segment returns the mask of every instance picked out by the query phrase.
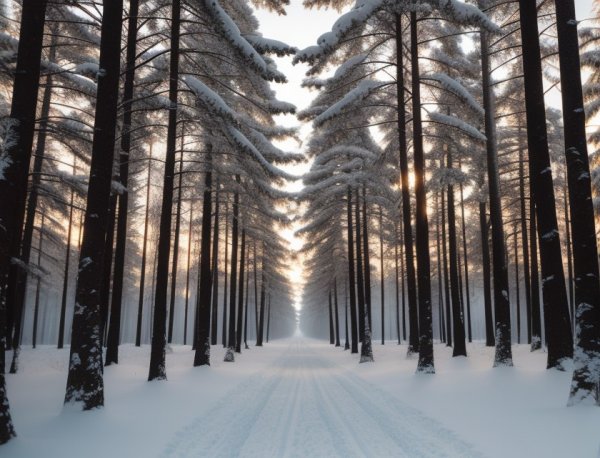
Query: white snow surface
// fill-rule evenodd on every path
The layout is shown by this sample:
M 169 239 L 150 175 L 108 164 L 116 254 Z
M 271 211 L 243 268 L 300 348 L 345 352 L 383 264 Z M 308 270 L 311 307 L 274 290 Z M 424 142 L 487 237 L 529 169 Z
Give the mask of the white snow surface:
M 600 409 L 591 406 L 565 407 L 571 373 L 545 370 L 545 353 L 530 353 L 527 345 L 513 346 L 515 368 L 492 368 L 493 350 L 480 343 L 468 344 L 469 357 L 451 358 L 451 349 L 439 344 L 435 346 L 436 375 L 415 375 L 416 360 L 405 358 L 406 347 L 389 342 L 384 346 L 374 344 L 375 363 L 358 364 L 358 356 L 318 341 L 298 337 L 251 348 L 236 357 L 236 363 L 223 363 L 224 348 L 212 347 L 212 367 L 192 368 L 193 354 L 189 346 L 174 346 L 167 354 L 168 381 L 146 382 L 150 346 L 121 345 L 120 365 L 105 368 L 106 408 L 85 412 L 62 406 L 70 351 L 44 346 L 22 349 L 20 374 L 7 376 L 9 400 L 18 437 L 0 448 L 0 456 L 15 458 L 43 456 L 47 458 L 124 456 L 165 457 L 347 457 L 359 456 L 382 457 L 561 457 L 596 458 L 599 450 Z

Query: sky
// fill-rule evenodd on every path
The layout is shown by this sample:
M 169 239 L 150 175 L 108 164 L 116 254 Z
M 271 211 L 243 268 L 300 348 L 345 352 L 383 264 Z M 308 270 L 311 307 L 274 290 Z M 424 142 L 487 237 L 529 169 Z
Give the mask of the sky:
M 302 5 L 302 0 L 290 0 L 290 5 L 287 9 L 287 16 L 282 16 L 262 10 L 255 12 L 260 24 L 260 31 L 265 37 L 279 40 L 301 49 L 316 44 L 317 38 L 322 34 L 329 31 L 340 14 L 334 10 L 306 10 Z M 296 105 L 299 111 L 306 108 L 317 93 L 301 87 L 302 81 L 308 68 L 307 64 L 292 65 L 292 57 L 276 58 L 279 68 L 288 78 L 288 82 L 284 84 L 272 84 L 273 88 L 276 92 L 279 99 Z M 301 295 L 303 278 L 301 262 L 292 262 L 290 266 L 289 276 L 294 288 L 295 305 L 298 310 L 301 306 Z M 592 11 L 593 0 L 575 0 L 578 20 L 582 21 L 593 16 Z M 288 240 L 292 249 L 296 250 L 302 247 L 302 241 L 294 236 L 294 227 L 282 230 L 283 237 Z M 285 126 L 298 125 L 296 118 L 289 115 L 278 117 L 277 121 Z M 288 141 L 278 145 L 285 150 L 302 150 L 302 144 L 298 144 L 294 141 Z M 310 125 L 303 125 L 300 131 L 300 138 L 304 140 L 310 135 Z M 549 97 L 548 103 L 559 108 L 560 98 L 556 93 Z M 308 167 L 304 165 L 290 170 L 293 174 L 300 174 Z M 300 189 L 302 183 L 296 182 L 287 188 L 291 191 Z

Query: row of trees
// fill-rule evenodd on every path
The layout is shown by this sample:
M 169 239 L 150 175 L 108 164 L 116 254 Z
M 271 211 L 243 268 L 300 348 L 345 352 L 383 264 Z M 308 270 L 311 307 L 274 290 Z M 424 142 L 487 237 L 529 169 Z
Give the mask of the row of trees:
M 387 2 L 382 0 L 357 4 L 319 38 L 316 45 L 296 53 L 296 61 L 311 64 L 304 85 L 320 90 L 314 102 L 299 116 L 313 122 L 314 132 L 307 150 L 314 161 L 300 198 L 306 202 L 305 226 L 299 231 L 307 236 L 307 285 L 301 322 L 305 332 L 328 336 L 338 346 L 345 331 L 346 347 L 356 354 L 361 343 L 361 362 L 373 360 L 371 347 L 373 270 L 379 270 L 380 335 L 384 343 L 385 319 L 395 318 L 397 340 L 408 338 L 408 354 L 419 353 L 418 372 L 434 373 L 433 336 L 453 347 L 453 356 L 467 356 L 465 341 L 480 337 L 496 349 L 494 366 L 512 366 L 512 340 L 520 341 L 523 328 L 533 351 L 546 342 L 549 368 L 565 369 L 565 361 L 575 359 L 569 404 L 598 403 L 600 376 L 600 313 L 597 245 L 583 95 L 589 100 L 589 117 L 597 113 L 596 30 L 582 29 L 583 61 L 594 73 L 583 91 L 577 23 L 573 1 L 478 1 L 476 5 L 455 1 Z M 544 82 L 547 89 L 561 88 L 562 112 L 546 108 Z M 384 312 L 387 297 L 395 298 L 395 314 Z M 340 2 L 305 2 L 307 6 L 338 7 Z M 371 266 L 372 252 L 378 250 L 379 266 Z M 319 76 L 332 67 L 338 70 L 324 78 Z
M 194 366 L 210 365 L 210 344 L 217 344 L 219 329 L 229 362 L 253 329 L 259 347 L 265 338 L 289 334 L 296 326 L 285 270 L 289 250 L 277 231 L 290 222 L 283 210 L 287 195 L 281 189 L 291 176 L 279 167 L 302 158 L 276 148 L 272 141 L 293 136 L 294 130 L 277 126 L 273 116 L 296 111 L 294 106 L 277 100 L 269 83 L 286 81 L 269 55 L 290 55 L 296 49 L 261 36 L 251 6 L 245 1 L 167 1 L 53 2 L 26 0 L 19 2 L 0 1 L 0 44 L 2 137 L 0 163 L 0 368 L 0 444 L 16 434 L 11 422 L 4 375 L 5 349 L 12 349 L 11 373 L 16 373 L 29 291 L 35 291 L 32 337 L 34 347 L 40 330 L 53 329 L 59 348 L 71 341 L 65 403 L 77 403 L 85 410 L 103 406 L 103 366 L 118 363 L 119 344 L 125 339 L 140 345 L 151 333 L 151 354 L 148 380 L 167 379 L 165 349 L 182 328 L 183 343 L 191 342 L 195 349 Z M 53 304 L 52 314 L 40 314 L 40 299 L 51 295 L 55 283 L 61 285 L 61 300 Z M 185 294 L 180 293 L 181 246 L 185 254 Z M 259 5 L 284 14 L 282 1 L 260 1 Z M 70 262 L 77 252 L 79 261 L 75 270 Z M 131 326 L 122 330 L 123 317 Z

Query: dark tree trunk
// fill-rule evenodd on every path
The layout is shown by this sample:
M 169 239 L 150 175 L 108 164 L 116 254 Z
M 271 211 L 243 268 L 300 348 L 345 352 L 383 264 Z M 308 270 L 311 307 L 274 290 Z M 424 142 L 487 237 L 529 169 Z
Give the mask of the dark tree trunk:
M 494 327 L 494 321 L 492 304 L 491 281 L 490 263 L 489 240 L 487 217 L 486 206 L 486 202 L 480 202 L 479 205 L 480 230 L 481 234 L 482 259 L 484 290 L 484 311 L 485 319 L 486 341 L 486 346 L 490 347 L 495 346 Z
M 242 228 L 241 240 L 239 274 L 238 297 L 237 321 L 236 330 L 236 336 L 235 353 L 241 353 L 242 331 L 244 312 L 244 278 L 246 267 L 246 235 L 245 228 Z
M 266 340 L 267 344 L 269 342 L 270 332 L 271 312 L 271 296 L 270 292 L 268 296 L 267 311 L 267 323 Z
M 34 311 L 32 335 L 32 347 L 35 349 L 37 345 L 37 335 L 39 316 L 40 288 L 41 278 L 38 275 L 36 282 L 36 292 L 34 306 Z M 37 263 L 41 267 L 43 248 L 43 237 L 45 222 L 44 214 L 42 214 L 38 233 L 39 237 Z M 20 351 L 20 345 L 14 345 L 13 359 L 10 370 L 11 375 L 17 373 L 18 367 L 18 354 Z M 20 329 L 21 323 L 18 323 Z
M 257 266 L 256 245 L 256 239 L 253 244 L 253 275 L 254 297 L 255 321 L 255 332 L 256 340 L 258 339 L 259 317 L 259 313 L 258 306 L 259 302 L 258 297 L 258 287 L 257 276 L 258 270 Z
M 373 362 L 372 341 L 372 325 L 371 302 L 371 285 L 369 245 L 368 242 L 368 231 L 367 200 L 366 189 L 363 185 L 363 202 L 362 221 L 363 229 L 362 233 L 363 237 L 364 262 L 365 300 L 365 322 L 364 337 L 362 341 L 360 362 Z M 360 200 L 357 198 L 357 202 Z M 358 238 L 358 229 L 357 236 Z
M 180 9 L 180 0 L 172 1 L 170 40 L 170 70 L 169 93 L 170 106 L 168 120 L 167 139 L 160 224 L 159 231 L 158 256 L 156 274 L 156 287 L 154 295 L 154 307 L 151 355 L 148 380 L 166 380 L 165 354 L 166 346 L 167 295 L 169 267 L 171 232 L 176 145 L 179 66 Z
M 352 220 L 352 195 L 351 188 L 348 186 L 347 197 L 347 232 L 348 254 L 348 265 L 349 273 L 348 275 L 349 287 L 351 329 L 351 353 L 358 353 L 356 304 L 356 287 L 354 253 L 353 218 Z
M 381 337 L 382 345 L 386 344 L 385 343 L 385 313 L 384 315 L 385 307 L 385 277 L 384 266 L 383 243 L 383 218 L 381 206 L 379 206 L 379 231 L 380 253 L 380 272 L 381 282 L 380 286 L 381 304 Z
M 537 237 L 537 220 L 535 208 L 535 203 L 533 197 L 533 189 L 531 189 L 530 210 L 530 229 L 531 255 L 532 309 L 531 319 L 532 323 L 531 328 L 532 336 L 531 351 L 539 350 L 542 346 L 541 337 L 541 314 L 540 299 L 539 276 L 538 260 Z
M 404 251 L 404 247 L 401 232 L 400 255 L 400 269 L 402 292 L 402 307 L 401 311 L 402 317 L 402 337 L 405 342 L 407 341 L 406 313 L 406 299 L 405 276 Z
M 570 213 L 568 198 L 568 193 L 567 184 L 564 187 L 564 207 L 565 229 L 565 233 L 566 241 L 565 239 L 567 261 L 568 289 L 568 296 L 570 316 L 571 318 L 572 332 L 575 333 L 575 310 L 574 287 L 573 269 L 572 246 L 572 241 L 570 227 L 571 222 L 569 213 Z
M 59 321 L 59 335 L 57 348 L 62 349 L 64 345 L 66 310 L 68 292 L 71 250 L 71 245 L 74 204 L 74 190 L 71 188 L 70 199 L 69 217 L 68 224 L 66 246 L 65 261 L 63 275 L 63 279 L 60 314 Z M 73 169 L 75 175 L 75 163 Z
M 481 30 L 482 77 L 483 97 L 485 113 L 485 134 L 486 134 L 488 181 L 490 201 L 490 215 L 492 231 L 493 283 L 495 314 L 495 334 L 496 348 L 494 366 L 512 366 L 510 308 L 507 264 L 500 191 L 496 134 L 494 98 L 491 85 L 488 38 L 487 32 Z
M 229 207 L 228 200 L 226 200 L 225 213 L 225 238 L 224 249 L 225 253 L 224 266 L 224 279 L 223 302 L 223 309 L 222 332 L 222 344 L 225 349 L 227 345 L 227 332 L 228 328 L 227 313 L 228 305 L 227 301 L 228 283 L 228 266 L 229 232 Z
M 421 113 L 420 76 L 419 67 L 417 16 L 415 12 L 411 12 L 411 45 L 412 69 L 413 136 L 414 166 L 416 205 L 416 241 L 419 317 L 419 358 L 417 372 L 422 373 L 434 373 L 433 335 L 432 326 L 431 290 L 429 243 L 429 235 L 427 209 L 427 198 L 425 184 L 425 167 Z
M 261 277 L 261 282 L 260 305 L 260 315 L 258 331 L 256 346 L 262 346 L 263 344 L 264 329 L 265 301 L 265 295 L 266 291 L 264 265 L 263 265 Z
M 407 146 L 405 92 L 404 83 L 404 62 L 402 48 L 402 18 L 401 14 L 396 14 L 396 41 L 397 73 L 396 77 L 398 116 L 399 156 L 401 179 L 402 207 L 402 224 L 408 301 L 409 315 L 409 342 L 407 353 L 410 355 L 419 352 L 419 319 L 418 315 L 416 273 L 415 275 L 413 242 L 408 161 Z M 404 317 L 404 305 L 403 307 L 403 319 Z
M 436 219 L 436 240 L 437 256 L 438 296 L 439 320 L 439 325 L 440 341 L 445 342 L 446 340 L 444 314 L 443 288 L 442 279 L 442 264 L 440 232 L 440 216 L 441 212 L 438 198 L 436 193 L 435 197 Z
M 246 276 L 245 280 L 246 284 L 245 288 L 244 317 L 244 336 L 243 334 L 244 348 L 249 349 L 247 342 L 248 318 L 249 294 L 249 269 L 248 269 L 250 253 L 249 247 L 248 245 L 246 256 L 247 256 L 246 267 Z
M 465 214 L 464 195 L 463 184 L 460 183 L 461 216 L 462 230 L 462 236 L 464 260 L 465 297 L 468 341 L 472 343 L 472 332 L 471 309 L 470 291 L 469 274 L 468 252 L 466 234 L 466 221 Z
M 569 401 L 569 405 L 585 402 L 600 404 L 600 356 L 598 352 L 600 345 L 600 291 L 598 265 L 598 253 L 595 235 L 595 224 L 590 181 L 590 173 L 587 149 L 580 69 L 580 62 L 574 0 L 562 0 L 556 3 L 556 13 L 558 33 L 562 89 L 566 155 L 568 175 L 572 241 L 574 267 L 577 332 L 576 339 L 575 368 Z
M 109 311 L 110 289 L 113 259 L 114 234 L 116 218 L 117 196 L 113 193 L 110 198 L 110 203 L 108 217 L 108 222 L 106 234 L 105 243 L 103 254 L 102 279 L 102 285 L 100 293 L 101 321 L 101 336 L 102 344 L 104 344 Z
M 396 313 L 396 327 L 398 344 L 401 345 L 401 333 L 400 326 L 401 328 L 400 317 L 400 279 L 399 262 L 398 243 L 394 243 L 394 251 L 395 273 L 395 291 Z
M 573 342 L 569 318 L 560 240 L 556 212 L 556 203 L 551 168 L 548 145 L 542 70 L 537 18 L 537 7 L 535 2 L 520 0 L 520 15 L 522 39 L 522 55 L 523 61 L 528 144 L 530 168 L 530 175 L 533 185 L 536 208 L 541 261 L 544 317 L 548 354 L 547 367 L 562 369 L 565 361 L 573 356 Z M 577 106 L 582 110 L 583 104 Z
M 513 230 L 514 234 L 514 245 L 515 267 L 515 283 L 516 305 L 517 331 L 517 344 L 521 344 L 521 321 L 520 298 L 519 268 L 519 263 L 517 229 L 516 223 Z
M 236 345 L 236 300 L 238 256 L 239 220 L 239 193 L 236 187 L 234 195 L 232 222 L 232 243 L 231 266 L 230 292 L 229 305 L 229 323 L 227 349 L 225 357 L 225 362 L 233 362 L 235 357 L 234 352 Z M 236 180 L 239 184 L 240 177 L 236 175 Z
M 520 142 L 520 134 L 519 137 L 519 177 L 520 199 L 520 210 L 522 245 L 523 267 L 526 305 L 527 337 L 527 342 L 531 345 L 531 284 L 530 267 L 529 244 L 527 229 L 527 217 L 526 208 L 525 185 L 524 160 L 524 152 Z
M 212 280 L 213 284 L 212 295 L 211 330 L 211 345 L 217 345 L 218 313 L 218 296 L 219 274 L 218 260 L 219 250 L 219 181 L 217 178 L 215 189 L 216 187 L 215 198 L 215 210 L 213 236 L 212 257 Z
M 337 277 L 335 277 L 334 280 L 334 303 L 335 325 L 335 346 L 338 347 L 342 344 L 340 344 L 339 319 L 338 301 L 337 282 Z
M 65 403 L 81 403 L 84 410 L 100 407 L 104 405 L 100 304 L 101 275 L 103 262 L 103 251 L 108 223 L 108 211 L 110 199 L 118 102 L 120 67 L 121 29 L 123 4 L 122 0 L 112 2 L 104 2 L 103 9 L 100 54 L 100 68 L 104 70 L 98 74 L 98 85 L 91 165 L 77 283 L 70 352 L 70 360 L 65 399 Z
M 195 347 L 194 366 L 210 365 L 210 320 L 212 279 L 211 264 L 211 241 L 212 181 L 212 173 L 210 170 L 205 173 L 205 185 L 203 199 L 203 207 L 201 233 L 201 248 L 200 271 L 199 280 L 200 284 L 198 289 L 197 306 L 198 313 L 196 338 Z M 210 163 L 210 145 L 208 145 L 209 151 L 209 156 L 208 160 Z
M 180 153 L 178 178 L 177 197 L 175 220 L 175 228 L 173 244 L 173 250 L 171 274 L 171 285 L 169 311 L 169 318 L 167 339 L 168 343 L 172 343 L 173 334 L 174 318 L 177 284 L 177 280 L 179 253 L 179 242 L 181 226 L 181 214 L 183 165 L 183 146 L 185 134 L 182 128 L 181 152 Z
M 188 239 L 187 262 L 186 276 L 185 299 L 184 311 L 183 342 L 184 345 L 187 345 L 187 332 L 188 326 L 189 304 L 189 300 L 191 260 L 193 237 L 192 229 L 193 223 L 193 213 L 194 201 L 190 199 L 190 212 L 188 232 Z
M 442 257 L 444 281 L 445 302 L 446 346 L 451 347 L 452 345 L 452 338 L 453 334 L 452 330 L 451 299 L 450 285 L 448 265 L 447 243 L 446 226 L 446 206 L 444 193 L 442 191 L 441 195 L 442 235 L 441 239 L 442 247 Z
M 350 349 L 349 337 L 348 328 L 348 288 L 347 283 L 345 287 L 346 290 L 344 308 L 345 306 L 345 340 L 344 351 Z
M 146 204 L 143 239 L 142 250 L 142 257 L 140 271 L 140 281 L 136 330 L 136 338 L 135 345 L 139 347 L 141 344 L 142 322 L 144 298 L 145 292 L 146 265 L 147 259 L 147 243 L 149 220 L 150 198 L 151 175 L 152 157 L 152 145 L 150 145 L 147 182 L 146 191 Z
M 332 297 L 331 289 L 328 293 L 328 308 L 329 330 L 329 342 L 332 346 L 335 343 L 333 316 Z
M 118 348 L 120 340 L 120 331 L 125 261 L 127 236 L 127 225 L 129 190 L 129 168 L 131 145 L 132 113 L 134 89 L 136 50 L 137 40 L 139 0 L 129 0 L 128 29 L 126 51 L 126 63 L 123 102 L 123 119 L 121 143 L 121 149 L 119 157 L 119 180 L 124 189 L 118 196 L 118 213 L 114 268 L 112 291 L 111 310 L 107 341 L 107 347 L 105 359 L 105 365 L 118 364 Z
M 33 169 L 31 177 L 31 187 L 27 204 L 24 229 L 20 250 L 20 259 L 24 265 L 29 265 L 36 212 L 38 205 L 38 190 L 41 180 L 41 173 L 45 155 L 48 119 L 50 110 L 52 91 L 52 75 L 47 75 L 41 110 Z M 7 293 L 8 309 L 13 311 L 12 315 L 14 332 L 12 340 L 13 356 L 10 373 L 16 373 L 20 351 L 21 331 L 25 304 L 28 274 L 24 269 L 12 268 L 9 274 L 9 284 Z M 53 32 L 49 58 L 51 62 L 55 62 L 56 48 L 56 39 L 55 29 Z M 10 340 L 11 325 L 7 331 Z
M 5 363 L 5 348 L 7 344 L 7 329 L 9 334 L 13 326 L 14 311 L 7 303 L 7 298 L 12 299 L 14 292 L 14 281 L 7 286 L 9 271 L 17 268 L 11 262 L 11 258 L 19 258 L 27 196 L 28 177 L 32 151 L 40 75 L 40 68 L 46 8 L 47 2 L 43 0 L 23 0 L 16 68 L 13 87 L 11 111 L 6 123 L 5 139 L 2 152 L 7 164 L 3 171 L 4 179 L 0 181 L 0 259 L 0 313 L 3 324 L 0 330 L 0 372 L 4 373 Z M 10 417 L 3 376 L 0 380 L 0 419 L 0 443 L 6 442 L 15 435 Z
M 467 356 L 466 350 L 465 335 L 463 317 L 461 311 L 459 291 L 460 291 L 458 258 L 454 193 L 453 185 L 449 184 L 447 189 L 448 211 L 449 249 L 450 272 L 451 290 L 453 333 L 454 342 L 453 351 L 453 357 L 460 356 Z M 453 169 L 452 154 L 449 148 L 447 154 L 447 165 L 448 169 Z
M 360 215 L 360 198 L 358 189 L 356 190 L 355 219 L 356 241 L 356 270 L 357 298 L 359 337 L 361 344 L 364 340 L 366 310 L 365 303 L 365 288 L 363 268 L 362 243 L 361 227 L 362 223 Z

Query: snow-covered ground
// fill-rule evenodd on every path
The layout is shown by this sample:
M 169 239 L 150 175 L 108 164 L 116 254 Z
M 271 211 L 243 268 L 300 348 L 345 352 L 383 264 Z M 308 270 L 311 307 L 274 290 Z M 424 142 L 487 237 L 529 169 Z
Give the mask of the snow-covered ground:
M 121 346 L 121 365 L 105 369 L 106 408 L 85 413 L 62 407 L 69 351 L 45 347 L 23 350 L 20 374 L 8 376 L 8 392 L 18 438 L 0 448 L 0 457 L 200 457 L 245 456 L 268 457 L 291 456 L 306 457 L 357 456 L 389 457 L 472 456 L 509 457 L 558 457 L 595 458 L 600 456 L 600 409 L 596 407 L 565 408 L 571 374 L 545 370 L 545 354 L 531 354 L 526 346 L 514 346 L 515 368 L 491 369 L 493 351 L 477 343 L 468 346 L 469 358 L 451 359 L 451 351 L 442 345 L 436 345 L 436 375 L 414 375 L 416 359 L 405 359 L 406 347 L 393 344 L 374 345 L 375 363 L 358 365 L 356 356 L 321 342 L 298 337 L 245 351 L 233 364 L 222 362 L 224 349 L 213 346 L 213 367 L 193 368 L 191 347 L 175 346 L 167 356 L 168 382 L 146 383 L 149 347 Z

